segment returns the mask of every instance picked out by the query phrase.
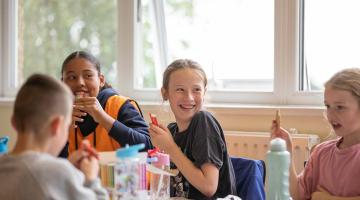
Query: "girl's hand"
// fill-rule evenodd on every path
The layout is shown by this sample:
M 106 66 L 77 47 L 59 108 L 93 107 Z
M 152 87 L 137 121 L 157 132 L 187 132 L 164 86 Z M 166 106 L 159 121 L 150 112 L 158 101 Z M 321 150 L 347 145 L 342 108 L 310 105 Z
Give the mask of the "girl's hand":
M 167 154 L 171 149 L 172 148 L 177 146 L 173 139 L 173 138 L 169 130 L 161 124 L 158 125 L 160 126 L 157 126 L 151 123 L 149 127 L 149 133 L 151 140 L 152 144 L 157 147 L 161 149 L 159 150 L 164 150 Z
M 84 174 L 87 181 L 91 181 L 95 180 L 98 176 L 99 170 L 99 165 L 98 161 L 95 157 L 91 156 L 89 157 L 87 157 L 81 160 L 80 165 L 80 169 Z
M 291 153 L 292 153 L 292 140 L 290 134 L 284 129 L 278 125 L 276 120 L 274 120 L 272 121 L 271 132 L 271 137 L 269 138 L 273 139 L 276 138 L 280 138 L 286 141 L 287 146 L 287 150 Z
M 84 121 L 85 120 L 81 117 L 83 117 L 87 115 L 87 113 L 78 109 L 76 105 L 73 105 L 72 118 L 72 126 L 73 128 L 77 128 L 77 122 L 81 122 L 80 123 Z
M 324 189 L 320 187 L 318 187 L 317 191 L 313 193 L 312 194 L 312 199 L 315 200 L 330 200 L 332 196 Z
M 99 102 L 96 97 L 83 97 L 75 100 L 74 109 L 78 110 L 79 112 L 76 113 L 77 115 L 77 117 L 84 112 L 90 114 L 97 123 L 100 123 L 105 114 L 106 116 L 107 114 L 106 113 Z M 75 112 L 73 112 L 73 117 L 75 113 Z
M 327 191 L 319 186 L 318 186 L 316 191 L 312 193 L 312 200 L 360 200 L 360 196 L 347 197 L 343 197 L 335 196 L 332 195 Z

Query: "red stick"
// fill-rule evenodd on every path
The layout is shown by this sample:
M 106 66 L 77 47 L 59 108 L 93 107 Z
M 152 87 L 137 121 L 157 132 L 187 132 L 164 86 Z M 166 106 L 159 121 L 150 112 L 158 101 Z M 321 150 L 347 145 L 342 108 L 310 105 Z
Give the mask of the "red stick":
M 87 150 L 91 156 L 93 156 L 98 160 L 99 160 L 99 156 L 98 152 L 92 147 L 90 146 L 86 148 L 86 152 Z
M 99 159 L 99 155 L 97 151 L 91 146 L 89 142 L 85 143 L 82 143 L 82 144 L 81 148 L 89 153 L 91 157 L 92 156 L 95 157 L 98 161 Z
M 156 116 L 157 115 L 155 115 L 151 113 L 149 113 L 150 118 L 152 123 L 153 124 L 157 126 L 159 126 Z

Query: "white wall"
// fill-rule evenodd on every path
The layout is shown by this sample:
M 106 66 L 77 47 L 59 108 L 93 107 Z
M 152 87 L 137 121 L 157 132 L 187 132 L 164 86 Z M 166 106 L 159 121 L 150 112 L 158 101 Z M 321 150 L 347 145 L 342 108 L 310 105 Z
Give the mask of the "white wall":
M 207 110 L 213 113 L 221 124 L 224 130 L 253 131 L 269 131 L 272 119 L 274 118 L 276 107 L 258 106 L 256 107 L 232 106 L 226 105 L 228 106 L 208 106 Z M 322 138 L 326 137 L 330 131 L 330 129 L 326 121 L 323 117 L 323 111 L 319 108 L 303 108 L 299 107 L 287 108 L 280 108 L 282 117 L 281 118 L 282 126 L 287 129 L 292 128 L 296 128 L 300 133 L 309 134 L 315 134 Z M 7 103 L 0 103 L 0 119 L 1 123 L 0 130 L 0 136 L 6 135 L 10 135 L 11 138 L 10 143 L 10 148 L 12 148 L 17 136 L 12 128 L 11 129 L 10 119 L 12 111 L 12 102 Z M 143 111 L 146 121 L 149 121 L 149 112 L 157 114 L 159 122 L 166 124 L 173 121 L 173 115 L 169 112 L 169 108 L 165 105 L 143 104 L 140 101 L 140 105 Z

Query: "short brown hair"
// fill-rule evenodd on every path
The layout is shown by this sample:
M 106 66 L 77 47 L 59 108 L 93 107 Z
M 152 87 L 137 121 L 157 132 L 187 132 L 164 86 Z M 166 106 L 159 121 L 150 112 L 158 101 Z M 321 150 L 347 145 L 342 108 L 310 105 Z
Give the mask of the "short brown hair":
M 13 114 L 13 122 L 15 127 L 18 132 L 34 131 L 35 133 L 39 132 L 51 117 L 55 115 L 60 115 L 67 117 L 72 110 L 73 95 L 67 86 L 60 81 L 47 75 L 39 74 L 34 74 L 27 79 L 18 92 L 15 100 Z

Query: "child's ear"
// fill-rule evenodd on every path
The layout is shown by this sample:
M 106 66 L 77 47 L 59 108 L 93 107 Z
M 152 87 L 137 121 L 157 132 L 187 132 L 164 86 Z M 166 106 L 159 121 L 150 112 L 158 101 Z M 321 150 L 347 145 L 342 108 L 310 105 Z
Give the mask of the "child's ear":
M 64 117 L 62 116 L 55 116 L 50 122 L 50 131 L 53 136 L 60 134 L 62 134 L 61 131 L 61 126 L 64 120 Z
M 204 98 L 205 96 L 207 90 L 207 87 L 205 87 L 204 89 Z M 204 99 L 203 97 L 203 102 L 205 102 L 205 97 Z
M 100 88 L 102 88 L 105 84 L 105 78 L 103 74 L 101 74 L 99 75 L 100 83 Z
M 166 89 L 162 87 L 161 90 L 162 97 L 164 101 L 167 101 L 168 99 L 168 95 Z
M 17 128 L 15 124 L 15 119 L 13 115 L 12 114 L 11 120 L 11 124 L 13 128 L 17 131 Z

